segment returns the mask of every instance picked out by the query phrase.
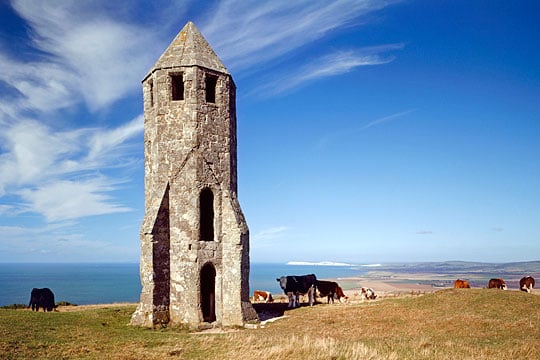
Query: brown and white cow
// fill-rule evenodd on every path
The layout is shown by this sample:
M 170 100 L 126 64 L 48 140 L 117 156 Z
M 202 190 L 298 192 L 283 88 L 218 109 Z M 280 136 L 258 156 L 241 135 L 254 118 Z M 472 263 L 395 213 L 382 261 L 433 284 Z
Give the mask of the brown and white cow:
M 362 287 L 361 290 L 361 301 L 364 302 L 364 300 L 372 300 L 376 299 L 377 296 L 372 288 L 368 288 Z
M 457 279 L 454 283 L 454 288 L 470 288 L 470 285 L 468 281 L 466 280 Z
M 347 303 L 348 298 L 343 292 L 342 288 L 335 282 L 330 281 L 318 280 L 317 283 L 317 288 L 319 292 L 319 297 L 323 297 L 327 296 L 327 303 L 329 303 L 331 299 L 333 304 L 335 299 L 341 302 L 342 297 Z
M 523 277 L 520 281 L 520 289 L 521 291 L 525 291 L 529 293 L 531 293 L 533 288 L 535 285 L 535 280 L 534 278 L 530 276 L 525 276 L 527 277 Z
M 266 291 L 260 290 L 255 290 L 253 296 L 253 301 L 256 302 L 261 302 L 270 303 L 274 301 L 274 300 L 271 293 Z
M 507 290 L 507 288 L 506 284 L 504 280 L 500 278 L 491 278 L 488 283 L 488 287 L 489 289 L 494 288 L 498 289 Z

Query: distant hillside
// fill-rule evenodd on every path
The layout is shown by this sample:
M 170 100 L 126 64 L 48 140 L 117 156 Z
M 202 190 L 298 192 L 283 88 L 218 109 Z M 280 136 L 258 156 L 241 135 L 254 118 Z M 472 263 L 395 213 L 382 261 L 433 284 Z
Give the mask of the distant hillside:
M 448 261 L 444 262 L 429 262 L 407 263 L 384 264 L 376 269 L 379 271 L 404 272 L 411 273 L 440 273 L 442 274 L 487 273 L 491 272 L 495 274 L 502 273 L 509 275 L 536 274 L 540 274 L 540 261 L 501 263 L 487 263 L 477 262 L 455 261 Z

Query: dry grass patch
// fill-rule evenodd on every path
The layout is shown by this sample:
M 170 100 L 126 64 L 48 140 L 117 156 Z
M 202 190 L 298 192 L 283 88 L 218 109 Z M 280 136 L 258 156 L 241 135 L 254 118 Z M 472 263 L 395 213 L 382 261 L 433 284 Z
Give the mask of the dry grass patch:
M 286 343 L 286 337 L 279 334 L 294 334 L 307 336 L 312 340 L 329 337 L 342 344 L 359 343 L 381 356 L 392 357 L 395 353 L 402 359 L 447 359 L 464 358 L 489 359 L 495 356 L 504 359 L 523 359 L 538 358 L 540 314 L 539 298 L 525 293 L 469 289 L 459 290 L 450 289 L 419 297 L 398 298 L 369 303 L 349 305 L 320 305 L 315 308 L 303 308 L 288 312 L 289 318 L 270 325 L 264 337 L 281 338 L 281 343 Z
M 276 343 L 274 338 L 266 338 L 261 335 L 238 336 L 234 336 L 227 339 L 232 343 L 237 344 L 236 348 L 230 350 L 221 354 L 223 359 L 237 359 L 241 357 L 252 358 L 277 359 L 312 359 L 316 360 L 331 359 L 364 359 L 368 360 L 383 359 L 399 359 L 396 353 L 386 354 L 380 353 L 377 350 L 359 342 L 344 342 L 331 337 L 324 337 L 318 338 L 305 334 L 300 336 L 294 335 L 281 339 L 283 342 Z

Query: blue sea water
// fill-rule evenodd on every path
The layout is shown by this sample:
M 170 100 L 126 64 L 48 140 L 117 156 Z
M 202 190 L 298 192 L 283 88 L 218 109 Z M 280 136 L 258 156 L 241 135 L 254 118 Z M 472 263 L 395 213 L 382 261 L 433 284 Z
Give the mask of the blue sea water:
M 28 304 L 31 290 L 33 288 L 42 288 L 47 287 L 51 289 L 55 295 L 55 301 L 66 301 L 77 304 L 85 304 L 123 302 L 137 302 L 141 288 L 139 277 L 139 264 L 53 264 L 37 263 L 35 264 L 0 264 L 0 306 L 11 304 Z
M 10 264 L 0 264 L 0 306 L 12 304 L 28 304 L 31 289 L 48 287 L 55 293 L 55 302 L 64 301 L 81 305 L 88 304 L 127 302 L 138 302 L 141 289 L 139 274 L 139 264 L 133 263 L 114 264 L 110 263 L 87 263 L 77 264 L 73 263 L 53 264 L 37 263 L 33 264 L 17 263 Z M 321 279 L 356 276 L 365 272 L 363 268 L 349 266 L 288 265 L 284 264 L 252 263 L 250 271 L 250 291 L 256 290 L 266 290 L 275 293 L 282 293 L 276 278 L 285 275 L 300 275 L 314 273 Z

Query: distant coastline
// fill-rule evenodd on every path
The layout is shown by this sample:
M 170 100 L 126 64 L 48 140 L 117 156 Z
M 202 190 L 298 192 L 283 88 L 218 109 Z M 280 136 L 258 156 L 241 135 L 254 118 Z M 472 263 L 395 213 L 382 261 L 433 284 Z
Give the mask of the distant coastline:
M 494 277 L 503 277 L 510 289 L 517 289 L 521 277 L 527 275 L 540 279 L 540 261 L 501 263 L 487 263 L 456 261 L 379 264 L 359 264 L 329 261 L 290 261 L 286 263 L 252 263 L 250 271 L 250 292 L 257 290 L 266 290 L 276 294 L 282 293 L 276 278 L 286 275 L 316 274 L 318 279 L 338 281 L 346 292 L 364 286 L 373 287 L 376 291 L 401 292 L 413 289 L 424 290 L 451 287 L 454 280 L 458 278 L 469 280 L 472 287 L 485 287 L 488 279 Z M 65 301 L 79 305 L 127 302 L 132 303 L 139 301 L 141 288 L 138 263 L 9 263 L 1 263 L 0 268 L 0 281 L 3 290 L 0 294 L 0 306 L 28 303 L 30 291 L 35 287 L 39 288 L 48 287 L 54 291 L 56 301 Z
M 354 264 L 341 262 L 323 261 L 316 262 L 302 261 L 290 261 L 286 263 L 286 265 L 299 266 L 330 266 L 357 267 L 379 267 L 383 265 L 381 264 Z

